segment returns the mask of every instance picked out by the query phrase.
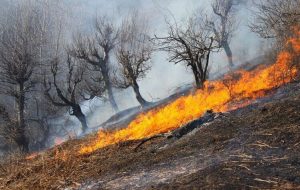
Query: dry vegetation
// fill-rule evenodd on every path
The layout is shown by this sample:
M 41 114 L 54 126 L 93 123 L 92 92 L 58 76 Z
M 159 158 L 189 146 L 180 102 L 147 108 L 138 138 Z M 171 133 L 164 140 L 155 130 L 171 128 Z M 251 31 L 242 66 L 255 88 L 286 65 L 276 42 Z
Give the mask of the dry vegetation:
M 221 189 L 262 188 L 291 189 L 300 188 L 300 164 L 299 160 L 300 142 L 300 97 L 297 84 L 292 84 L 278 91 L 290 91 L 288 97 L 265 103 L 261 102 L 227 114 L 178 140 L 161 138 L 154 139 L 142 145 L 138 150 L 134 151 L 135 147 L 141 142 L 137 141 L 126 142 L 101 149 L 89 155 L 78 155 L 77 151 L 81 144 L 93 138 L 93 136 L 80 140 L 73 140 L 52 149 L 30 160 L 22 159 L 15 157 L 7 160 L 0 165 L 0 189 L 63 189 L 67 187 L 87 189 L 88 185 L 93 189 L 126 189 L 130 188 L 151 189 L 172 189 L 176 188 L 190 189 L 200 187 Z

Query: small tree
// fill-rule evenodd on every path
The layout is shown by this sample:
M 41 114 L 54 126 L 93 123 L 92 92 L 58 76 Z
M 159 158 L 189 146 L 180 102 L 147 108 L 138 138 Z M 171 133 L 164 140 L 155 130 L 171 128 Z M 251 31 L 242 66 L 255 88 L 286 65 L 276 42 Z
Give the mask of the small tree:
M 148 25 L 146 20 L 138 19 L 139 17 L 138 13 L 136 12 L 127 18 L 123 20 L 119 41 L 116 52 L 116 56 L 120 67 L 118 74 L 115 78 L 116 83 L 117 87 L 126 89 L 124 88 L 132 87 L 136 96 L 136 98 L 141 105 L 144 106 L 148 103 L 142 96 L 140 92 L 138 81 L 146 76 L 147 72 L 151 69 L 150 63 L 151 55 L 153 51 L 152 44 L 149 37 L 148 32 Z
M 234 31 L 235 22 L 234 13 L 234 7 L 237 3 L 233 0 L 214 0 L 212 4 L 213 13 L 217 16 L 216 20 L 211 22 L 211 25 L 213 30 L 215 34 L 215 38 L 218 43 L 220 47 L 224 49 L 228 59 L 229 66 L 232 67 L 234 66 L 233 59 L 233 55 L 229 43 Z
M 114 98 L 112 88 L 112 84 L 110 76 L 110 67 L 109 63 L 110 59 L 110 55 L 116 45 L 119 32 L 113 24 L 113 23 L 109 21 L 106 17 L 100 17 L 95 20 L 94 29 L 95 27 L 94 35 L 91 37 L 83 37 L 81 34 L 74 38 L 74 44 L 70 49 L 71 55 L 81 60 L 85 61 L 85 63 L 92 65 L 99 73 L 99 77 L 103 78 L 106 86 L 109 101 L 115 111 L 118 111 L 119 109 Z
M 190 18 L 186 27 L 178 27 L 176 22 L 173 26 L 168 22 L 168 35 L 165 37 L 155 37 L 158 46 L 160 50 L 167 52 L 169 55 L 169 61 L 176 64 L 181 62 L 187 65 L 187 67 L 190 67 L 193 73 L 195 80 L 197 88 L 202 88 L 204 83 L 208 77 L 208 68 L 209 64 L 210 54 L 214 49 L 218 49 L 218 44 L 215 43 L 214 33 L 207 26 L 207 20 L 200 20 L 194 16 Z
M 47 80 L 46 77 L 44 81 L 45 93 L 46 97 L 48 98 L 53 105 L 61 107 L 70 107 L 70 112 L 69 110 L 70 115 L 75 116 L 80 122 L 82 126 L 82 131 L 85 132 L 88 128 L 86 117 L 82 111 L 80 104 L 81 101 L 85 99 L 86 94 L 89 94 L 86 89 L 90 89 L 89 83 L 86 79 L 85 75 L 87 70 L 85 66 L 69 55 L 67 55 L 67 60 L 61 64 L 59 58 L 55 58 L 52 63 L 51 70 L 52 76 L 52 80 Z M 65 85 L 57 83 L 62 80 L 64 81 Z M 67 72 L 63 72 L 66 68 Z M 94 97 L 91 94 L 90 97 Z M 54 88 L 52 91 L 52 86 Z

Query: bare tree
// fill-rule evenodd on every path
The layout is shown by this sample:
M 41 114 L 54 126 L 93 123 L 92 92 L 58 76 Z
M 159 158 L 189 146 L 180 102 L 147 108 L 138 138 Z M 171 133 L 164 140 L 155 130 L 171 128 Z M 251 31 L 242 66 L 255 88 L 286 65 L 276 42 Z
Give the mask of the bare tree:
M 100 17 L 95 20 L 95 24 L 94 26 L 95 30 L 95 34 L 91 37 L 83 37 L 81 34 L 75 37 L 73 46 L 70 49 L 72 56 L 85 61 L 88 64 L 92 65 L 95 70 L 99 71 L 99 74 L 104 80 L 106 87 L 109 101 L 115 111 L 119 110 L 114 97 L 112 87 L 112 83 L 110 77 L 110 67 L 109 63 L 110 59 L 110 55 L 116 45 L 119 32 L 113 24 L 113 23 L 109 21 L 107 17 Z
M 120 67 L 120 71 L 116 77 L 116 85 L 120 88 L 124 88 L 132 87 L 136 96 L 137 101 L 143 106 L 147 105 L 148 102 L 143 98 L 140 92 L 138 81 L 146 76 L 147 72 L 151 69 L 150 63 L 151 55 L 153 51 L 152 44 L 149 37 L 148 32 L 148 25 L 146 20 L 140 18 L 137 12 L 135 12 L 127 18 L 123 20 L 119 41 L 118 48 L 117 46 L 116 56 Z
M 202 88 L 204 83 L 208 77 L 208 70 L 210 54 L 214 49 L 218 49 L 218 45 L 214 37 L 214 33 L 207 26 L 207 21 L 204 16 L 200 19 L 194 16 L 192 16 L 189 20 L 186 27 L 182 26 L 179 27 L 176 22 L 174 25 L 168 23 L 168 35 L 165 37 L 155 37 L 158 46 L 160 50 L 165 51 L 169 54 L 169 61 L 176 64 L 181 62 L 187 65 L 187 67 L 190 67 L 193 73 L 195 80 L 197 88 Z
M 52 80 L 47 80 L 46 77 L 44 81 L 45 93 L 46 97 L 50 100 L 53 105 L 61 107 L 70 107 L 70 112 L 69 110 L 70 115 L 75 116 L 80 122 L 82 126 L 82 131 L 85 132 L 88 128 L 86 117 L 82 111 L 80 104 L 81 101 L 87 99 L 85 96 L 90 94 L 86 90 L 86 88 L 90 89 L 91 87 L 86 80 L 86 67 L 82 63 L 71 57 L 68 53 L 66 62 L 60 62 L 59 58 L 55 58 L 52 63 L 51 71 L 52 75 Z M 64 80 L 65 85 L 59 84 L 58 80 Z M 88 96 L 93 98 L 93 95 Z M 54 88 L 52 91 L 52 86 Z M 63 71 L 67 70 L 67 72 Z M 100 89 L 97 91 L 101 91 Z
M 0 50 L 0 73 L 1 93 L 14 98 L 17 106 L 18 135 L 16 136 L 15 141 L 24 152 L 29 152 L 29 142 L 25 134 L 26 123 L 25 114 L 26 95 L 33 90 L 34 87 L 37 82 L 34 77 L 39 63 L 38 54 L 39 56 L 39 48 L 44 42 L 39 37 L 42 31 L 39 24 L 40 22 L 40 16 L 36 10 L 28 5 L 20 4 L 10 11 L 7 16 L 6 21 L 1 25 Z
M 214 0 L 211 6 L 212 6 L 213 12 L 217 17 L 217 19 L 211 22 L 211 25 L 213 30 L 215 34 L 216 40 L 218 43 L 220 47 L 224 49 L 228 59 L 229 66 L 232 67 L 234 66 L 233 59 L 233 55 L 229 43 L 234 31 L 235 27 L 235 13 L 234 6 L 238 3 L 234 0 Z
M 39 47 L 39 61 L 40 63 L 35 76 L 39 82 L 34 88 L 34 89 L 29 95 L 31 98 L 27 100 L 28 104 L 33 105 L 26 111 L 27 115 L 28 126 L 27 131 L 30 142 L 30 147 L 32 151 L 37 151 L 43 149 L 47 147 L 49 142 L 48 141 L 53 134 L 54 129 L 51 129 L 52 126 L 50 120 L 54 118 L 60 117 L 63 112 L 63 110 L 55 106 L 48 101 L 47 97 L 44 96 L 44 87 L 43 82 L 44 72 L 49 74 L 50 70 L 51 60 L 56 56 L 57 52 L 57 48 L 63 45 L 65 39 L 67 24 L 65 18 L 66 10 L 62 7 L 62 3 L 58 0 L 47 0 L 41 1 L 37 0 L 33 0 L 34 5 L 38 7 L 38 11 L 40 12 L 40 20 L 39 24 L 42 31 L 39 37 L 41 40 L 47 42 Z
M 281 45 L 285 43 L 287 38 L 294 34 L 292 28 L 296 26 L 299 26 L 300 22 L 300 0 L 260 0 L 255 3 L 256 7 L 254 19 L 250 25 L 250 29 L 264 38 L 272 38 L 278 41 Z

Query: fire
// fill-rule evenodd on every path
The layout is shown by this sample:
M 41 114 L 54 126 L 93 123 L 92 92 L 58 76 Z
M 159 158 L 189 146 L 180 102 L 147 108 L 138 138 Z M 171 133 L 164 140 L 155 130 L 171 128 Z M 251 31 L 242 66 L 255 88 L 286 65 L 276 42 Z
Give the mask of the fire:
M 25 157 L 26 160 L 31 160 L 36 158 L 36 157 L 40 154 L 36 152 L 34 153 L 33 153 Z
M 126 128 L 110 132 L 99 131 L 96 139 L 88 145 L 81 147 L 79 154 L 85 154 L 90 153 L 96 150 L 109 145 L 129 140 L 136 140 L 150 137 L 154 135 L 171 131 L 192 120 L 194 120 L 200 117 L 208 110 L 213 109 L 214 111 L 221 112 L 231 110 L 241 106 L 249 105 L 252 101 L 260 97 L 267 95 L 267 92 L 282 85 L 290 82 L 295 78 L 298 73 L 297 69 L 291 65 L 293 54 L 300 54 L 300 40 L 296 39 L 291 39 L 287 44 L 292 46 L 294 53 L 287 51 L 279 52 L 276 63 L 269 65 L 260 66 L 252 71 L 240 70 L 226 76 L 225 76 L 223 80 L 209 81 L 205 83 L 204 88 L 186 96 L 181 97 L 166 106 L 143 113 L 136 117 Z M 245 102 L 239 106 L 232 106 L 232 102 L 238 102 L 243 101 Z
M 57 136 L 54 140 L 54 145 L 56 146 L 60 145 L 66 141 L 62 138 L 58 137 Z

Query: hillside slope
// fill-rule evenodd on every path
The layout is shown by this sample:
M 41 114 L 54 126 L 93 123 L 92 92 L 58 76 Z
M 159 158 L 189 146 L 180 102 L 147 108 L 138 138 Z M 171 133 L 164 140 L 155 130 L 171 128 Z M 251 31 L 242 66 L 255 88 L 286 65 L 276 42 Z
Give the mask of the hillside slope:
M 78 155 L 77 151 L 81 143 L 93 137 L 88 137 L 84 139 L 70 141 L 30 159 L 13 158 L 0 164 L 0 189 L 116 189 L 190 189 L 194 188 L 215 189 L 253 189 L 257 188 L 292 189 L 300 188 L 300 88 L 299 84 L 290 84 L 276 91 L 272 96 L 259 100 L 255 103 L 245 108 L 222 114 L 212 122 L 204 124 L 182 138 L 178 139 L 157 138 L 147 142 L 135 150 L 140 141 L 134 141 L 126 142 L 104 148 L 87 155 Z

